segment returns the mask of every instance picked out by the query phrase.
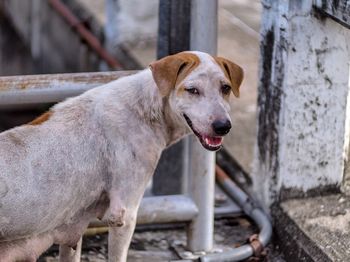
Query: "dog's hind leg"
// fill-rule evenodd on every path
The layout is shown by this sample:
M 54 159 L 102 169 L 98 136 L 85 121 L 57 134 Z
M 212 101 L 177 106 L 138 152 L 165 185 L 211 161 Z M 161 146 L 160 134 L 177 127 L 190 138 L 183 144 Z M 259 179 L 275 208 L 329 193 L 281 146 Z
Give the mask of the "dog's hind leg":
M 82 243 L 82 237 L 81 237 L 77 244 L 75 248 L 73 248 L 67 245 L 60 245 L 59 250 L 59 261 L 62 262 L 80 262 L 81 253 Z
M 129 214 L 127 209 L 125 215 L 124 225 L 120 227 L 109 227 L 108 248 L 108 262 L 126 262 L 127 258 L 127 254 L 131 239 L 135 228 L 136 222 L 136 209 Z

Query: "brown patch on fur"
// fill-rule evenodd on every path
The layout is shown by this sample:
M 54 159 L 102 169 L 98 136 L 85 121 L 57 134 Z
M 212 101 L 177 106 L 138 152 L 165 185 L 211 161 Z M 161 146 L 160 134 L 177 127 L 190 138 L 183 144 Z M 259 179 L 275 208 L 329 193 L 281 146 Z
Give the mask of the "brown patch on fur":
M 46 121 L 51 117 L 52 113 L 53 112 L 49 111 L 45 113 L 35 119 L 29 123 L 27 124 L 30 125 L 39 125 Z
M 240 92 L 239 91 L 240 86 L 243 80 L 244 74 L 243 70 L 241 67 L 234 63 L 224 58 L 220 57 L 214 57 L 215 60 L 219 65 L 225 74 L 225 75 L 231 83 L 233 92 L 236 97 L 239 97 Z
M 162 96 L 167 96 L 170 92 L 176 85 L 180 83 L 198 66 L 200 62 L 199 58 L 195 55 L 191 53 L 186 52 L 182 52 L 177 54 L 165 57 L 161 59 L 150 64 L 150 68 L 152 72 L 153 77 L 159 89 Z

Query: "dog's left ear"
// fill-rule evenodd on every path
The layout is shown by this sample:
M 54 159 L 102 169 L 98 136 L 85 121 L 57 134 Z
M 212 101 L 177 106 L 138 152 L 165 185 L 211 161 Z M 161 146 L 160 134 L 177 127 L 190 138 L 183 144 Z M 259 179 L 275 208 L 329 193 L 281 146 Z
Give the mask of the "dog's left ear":
M 194 54 L 186 53 L 181 53 L 169 56 L 168 56 L 154 62 L 149 65 L 152 72 L 153 77 L 158 87 L 160 92 L 163 97 L 169 95 L 172 89 L 175 88 L 176 84 L 181 82 L 199 63 L 199 59 Z
M 240 94 L 239 89 L 240 91 L 240 86 L 243 80 L 244 73 L 242 68 L 236 64 L 224 58 L 220 57 L 215 57 L 216 62 L 218 63 L 224 72 L 226 76 L 230 81 L 232 86 L 232 90 L 235 96 L 238 98 Z

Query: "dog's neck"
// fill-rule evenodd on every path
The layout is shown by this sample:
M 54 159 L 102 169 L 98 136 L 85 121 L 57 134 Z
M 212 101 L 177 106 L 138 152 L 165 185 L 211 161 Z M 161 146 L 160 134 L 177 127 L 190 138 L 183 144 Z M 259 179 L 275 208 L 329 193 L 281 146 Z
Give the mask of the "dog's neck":
M 117 114 L 121 125 L 126 125 L 130 124 L 131 118 L 137 118 L 137 123 L 144 123 L 153 130 L 155 136 L 160 145 L 163 149 L 174 143 L 190 132 L 183 120 L 172 111 L 169 101 L 169 97 L 162 97 L 157 86 L 153 79 L 152 73 L 148 68 L 136 74 L 119 80 L 118 81 L 118 85 L 108 86 L 105 87 L 106 93 L 105 92 L 106 97 L 103 101 L 102 111 L 109 111 L 108 115 L 104 113 L 99 113 L 100 116 L 105 115 L 104 124 L 114 122 L 113 116 Z M 125 115 L 120 116 L 120 109 L 125 110 Z
M 162 111 L 163 117 L 162 121 L 164 124 L 164 135 L 166 138 L 166 145 L 167 147 L 173 144 L 186 135 L 190 133 L 190 129 L 186 127 L 184 122 L 181 118 L 181 116 L 178 116 L 173 112 L 169 103 L 169 97 L 164 97 L 162 100 L 163 104 L 162 105 Z
M 148 121 L 150 125 L 158 135 L 163 135 L 166 146 L 167 147 L 176 142 L 184 136 L 191 132 L 186 126 L 181 116 L 176 115 L 173 111 L 170 105 L 169 100 L 169 96 L 162 97 L 157 86 L 153 79 L 152 72 L 148 69 L 147 69 L 138 74 L 143 80 L 138 87 L 138 103 L 133 109 L 139 115 L 141 119 Z

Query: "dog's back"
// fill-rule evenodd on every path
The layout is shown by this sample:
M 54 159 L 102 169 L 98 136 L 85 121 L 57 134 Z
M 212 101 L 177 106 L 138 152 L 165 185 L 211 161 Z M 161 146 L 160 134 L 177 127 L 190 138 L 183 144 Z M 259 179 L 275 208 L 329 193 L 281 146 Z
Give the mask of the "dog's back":
M 91 121 L 91 115 L 88 99 L 83 96 L 66 102 L 53 109 L 42 121 L 38 119 L 29 124 L 0 133 L 0 241 L 5 238 L 6 241 L 44 232 L 54 229 L 62 224 L 72 224 L 71 218 L 79 211 L 75 207 L 88 206 L 100 196 L 104 181 L 100 176 L 105 172 L 101 156 L 104 143 L 95 122 Z

